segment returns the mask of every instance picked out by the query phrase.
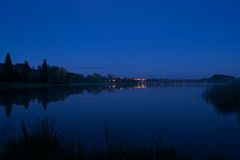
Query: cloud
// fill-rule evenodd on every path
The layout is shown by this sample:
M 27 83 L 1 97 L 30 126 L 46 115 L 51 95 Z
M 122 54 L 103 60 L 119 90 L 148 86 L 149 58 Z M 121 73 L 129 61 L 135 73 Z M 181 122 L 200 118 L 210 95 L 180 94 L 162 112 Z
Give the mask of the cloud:
M 113 64 L 109 64 L 108 67 L 108 68 L 117 69 L 121 69 L 125 70 L 126 69 L 130 69 L 135 68 L 131 65 L 122 63 L 111 63 Z
M 101 66 L 76 66 L 78 67 L 74 67 L 70 69 L 77 70 L 100 70 L 104 68 Z
M 129 69 L 133 68 L 133 66 L 126 64 L 117 64 L 113 65 L 113 67 L 125 69 Z
M 101 66 L 96 66 L 92 65 L 91 67 L 91 65 L 87 66 L 79 66 L 71 68 L 71 69 L 78 70 L 99 70 L 112 68 L 113 70 L 113 68 L 118 69 L 130 69 L 134 68 L 133 66 L 126 64 L 109 64 L 111 65 Z
M 108 64 L 104 65 L 100 66 L 102 65 L 97 66 L 99 65 L 91 65 L 81 66 L 77 66 L 69 68 L 71 70 L 74 72 L 78 72 L 84 74 L 99 73 L 103 74 L 108 73 L 112 73 L 127 72 L 133 69 L 134 69 L 134 67 L 130 65 L 126 64 Z

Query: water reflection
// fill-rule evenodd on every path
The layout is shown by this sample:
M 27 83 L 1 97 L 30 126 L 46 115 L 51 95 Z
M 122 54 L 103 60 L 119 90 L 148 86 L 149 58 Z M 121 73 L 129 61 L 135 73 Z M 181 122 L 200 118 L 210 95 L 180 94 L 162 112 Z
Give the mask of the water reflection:
M 49 103 L 52 103 L 66 100 L 70 95 L 87 93 L 92 94 L 99 94 L 104 91 L 110 93 L 120 89 L 142 89 L 154 87 L 168 87 L 166 86 L 146 86 L 145 84 L 131 85 L 119 85 L 113 84 L 115 85 L 99 85 L 77 86 L 59 86 L 51 87 L 29 88 L 7 89 L 0 89 L 0 104 L 4 109 L 7 117 L 11 116 L 13 105 L 20 106 L 24 106 L 25 110 L 29 107 L 31 102 L 36 102 L 42 106 L 44 111 L 46 111 Z M 232 114 L 238 114 L 240 123 L 240 85 L 222 85 L 220 86 L 213 86 L 209 87 L 205 90 L 203 94 L 203 98 L 209 103 L 213 104 L 217 111 L 223 115 Z
M 213 105 L 219 113 L 224 115 L 233 114 L 237 114 L 238 116 L 238 121 L 240 124 L 240 85 L 238 84 L 234 85 L 224 85 L 211 87 L 206 90 L 203 95 L 204 99 L 208 102 L 212 103 Z
M 147 88 L 146 84 L 140 84 L 134 87 L 136 89 L 146 89 Z
M 48 104 L 54 102 L 63 101 L 67 99 L 70 95 L 87 93 L 94 94 L 99 94 L 103 91 L 107 91 L 109 93 L 113 92 L 116 90 L 120 89 L 141 88 L 147 88 L 141 84 L 142 85 L 101 85 L 75 86 L 61 86 L 49 87 L 29 88 L 7 89 L 1 89 L 0 92 L 0 104 L 4 109 L 7 117 L 10 117 L 12 111 L 13 105 L 15 105 L 20 106 L 18 105 L 24 106 L 25 109 L 28 109 L 30 102 L 35 102 L 35 101 L 39 104 L 41 104 L 44 110 L 47 110 Z

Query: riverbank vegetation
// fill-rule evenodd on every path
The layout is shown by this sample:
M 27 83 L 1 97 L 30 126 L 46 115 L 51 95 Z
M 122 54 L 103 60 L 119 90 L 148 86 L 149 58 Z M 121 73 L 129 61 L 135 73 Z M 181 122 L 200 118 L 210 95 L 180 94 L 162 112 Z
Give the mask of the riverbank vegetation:
M 148 146 L 148 147 L 129 142 L 128 139 L 121 136 L 114 136 L 109 133 L 109 129 L 106 125 L 105 131 L 105 135 L 103 144 L 99 147 L 89 148 L 85 147 L 76 137 L 72 136 L 70 138 L 58 129 L 52 119 L 46 117 L 39 120 L 31 127 L 27 126 L 24 120 L 18 128 L 20 132 L 18 138 L 14 138 L 6 135 L 5 142 L 0 155 L 0 160 L 16 160 L 14 159 L 23 160 L 29 159 L 40 160 L 97 160 L 136 160 L 145 159 L 143 160 L 156 159 L 172 160 L 179 159 L 181 160 L 190 159 L 185 156 L 178 154 L 175 149 L 166 145 L 163 145 L 160 141 L 156 141 L 153 146 Z M 32 128 L 31 132 L 29 128 Z
M 240 84 L 233 84 L 231 85 L 224 85 L 212 86 L 206 89 L 206 90 L 203 94 L 203 98 L 204 98 L 206 102 L 211 103 L 215 108 L 221 115 L 225 115 L 236 114 L 238 118 L 237 117 L 237 121 L 240 125 Z
M 33 160 L 31 159 L 38 160 L 192 160 L 191 156 L 183 155 L 176 151 L 175 148 L 171 147 L 163 142 L 161 138 L 157 135 L 155 139 L 151 145 L 147 146 L 136 142 L 134 143 L 129 140 L 125 137 L 119 135 L 117 136 L 110 133 L 108 126 L 105 127 L 104 135 L 105 135 L 103 144 L 98 147 L 85 147 L 78 138 L 76 133 L 73 133 L 74 136 L 69 136 L 63 131 L 56 126 L 54 120 L 45 116 L 44 118 L 37 120 L 37 122 L 31 126 L 28 126 L 23 120 L 17 128 L 11 127 L 11 129 L 7 128 L 3 128 L 1 131 L 1 137 L 5 140 L 2 140 L 2 146 L 0 154 L 0 159 L 3 160 Z M 223 160 L 227 159 L 224 155 L 214 154 L 210 154 L 208 158 L 210 160 Z M 12 128 L 14 131 L 14 137 L 9 132 Z
M 43 60 L 43 63 L 35 68 L 30 66 L 28 62 L 13 64 L 10 54 L 11 53 L 7 53 L 4 63 L 0 63 L 0 87 L 5 86 L 12 86 L 13 84 L 17 86 L 39 86 L 45 84 L 51 85 L 68 84 L 153 84 L 157 85 L 172 84 L 195 84 L 218 83 L 240 83 L 239 79 L 235 77 L 221 74 L 216 74 L 209 78 L 197 79 L 176 79 L 156 78 L 152 78 L 134 77 L 130 78 L 124 77 L 120 77 L 110 74 L 106 76 L 96 73 L 89 75 L 85 75 L 77 73 L 71 72 L 62 67 L 54 66 L 49 65 L 46 59 Z
M 97 73 L 92 73 L 94 74 L 84 76 L 84 75 L 78 73 L 74 73 L 69 71 L 62 67 L 54 66 L 52 66 L 48 64 L 46 59 L 44 59 L 42 65 L 40 65 L 36 68 L 30 66 L 27 60 L 23 63 L 21 63 L 13 64 L 10 54 L 11 53 L 7 53 L 4 63 L 0 63 L 0 87 L 4 85 L 10 85 L 14 84 L 20 86 L 22 85 L 29 86 L 25 84 L 30 84 L 30 86 L 35 86 L 36 85 L 40 86 L 42 84 L 47 84 L 51 85 L 55 84 L 95 84 L 112 83 L 116 84 L 117 83 L 126 84 L 133 83 L 135 84 L 143 81 L 142 79 L 128 78 L 120 78 L 112 75 L 104 76 Z
M 24 63 L 13 64 L 11 58 L 10 54 L 8 53 L 5 58 L 5 62 L 0 64 L 0 82 L 5 83 L 31 83 L 52 84 L 59 84 L 80 83 L 98 83 L 106 81 L 106 78 L 102 76 L 99 74 L 95 74 L 84 77 L 83 75 L 75 73 L 70 72 L 65 69 L 61 67 L 53 66 L 48 65 L 47 61 L 48 60 L 44 59 L 42 65 L 40 65 L 36 68 L 32 67 L 31 68 L 29 64 L 26 60 Z

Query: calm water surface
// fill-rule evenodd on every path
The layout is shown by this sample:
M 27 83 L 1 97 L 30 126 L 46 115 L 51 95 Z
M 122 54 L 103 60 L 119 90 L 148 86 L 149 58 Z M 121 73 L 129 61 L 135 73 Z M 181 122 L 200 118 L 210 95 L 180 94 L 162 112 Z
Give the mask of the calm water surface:
M 211 95 L 215 92 L 211 90 L 212 86 L 179 86 L 157 87 L 144 88 L 144 86 L 120 88 L 116 89 L 105 87 L 56 87 L 36 89 L 30 89 L 8 90 L 0 91 L 0 126 L 10 122 L 17 124 L 23 119 L 30 123 L 37 119 L 47 115 L 54 118 L 58 126 L 65 128 L 69 126 L 78 131 L 79 134 L 88 145 L 100 143 L 104 133 L 104 128 L 107 125 L 112 133 L 118 133 L 128 137 L 134 141 L 138 141 L 144 144 L 153 142 L 153 138 L 156 134 L 160 135 L 163 141 L 171 146 L 176 147 L 176 150 L 183 153 L 198 157 L 206 156 L 210 153 L 217 152 L 223 153 L 234 159 L 240 159 L 240 142 L 239 107 L 239 97 L 229 98 L 226 101 L 220 96 Z M 229 95 L 224 90 L 223 95 Z

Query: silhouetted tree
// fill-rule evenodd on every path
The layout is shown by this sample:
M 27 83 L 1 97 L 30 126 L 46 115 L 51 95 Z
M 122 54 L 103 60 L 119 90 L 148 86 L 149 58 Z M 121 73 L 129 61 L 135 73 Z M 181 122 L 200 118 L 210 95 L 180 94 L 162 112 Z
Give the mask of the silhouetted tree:
M 12 82 L 16 80 L 16 73 L 13 65 L 12 62 L 11 58 L 10 53 L 7 53 L 4 66 L 4 80 L 8 82 Z
M 101 83 L 106 81 L 108 79 L 104 77 L 99 74 L 95 73 L 92 75 L 88 75 L 86 78 L 86 82 L 89 83 Z
M 30 81 L 30 73 L 31 69 L 28 62 L 26 60 L 24 63 L 24 72 L 23 81 L 26 81 L 24 82 L 29 81 Z
M 43 83 L 48 83 L 49 78 L 48 71 L 48 67 L 46 59 L 44 59 L 43 63 L 40 69 L 40 81 Z
M 93 74 L 86 77 L 80 74 L 70 72 L 65 69 L 61 67 L 53 66 L 48 66 L 46 59 L 44 59 L 42 65 L 40 65 L 37 69 L 31 68 L 26 60 L 24 63 L 13 64 L 9 53 L 7 53 L 4 65 L 0 63 L 0 81 L 11 82 L 18 82 L 16 81 L 25 82 L 31 82 L 57 84 L 78 83 L 100 83 L 107 82 L 113 78 L 112 76 L 106 77 L 102 76 L 99 74 Z
M 49 72 L 49 83 L 54 83 L 58 84 L 69 83 L 68 77 L 67 70 L 65 70 L 65 69 L 61 67 L 52 66 L 48 68 Z

